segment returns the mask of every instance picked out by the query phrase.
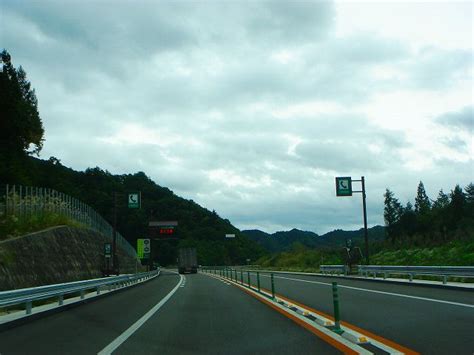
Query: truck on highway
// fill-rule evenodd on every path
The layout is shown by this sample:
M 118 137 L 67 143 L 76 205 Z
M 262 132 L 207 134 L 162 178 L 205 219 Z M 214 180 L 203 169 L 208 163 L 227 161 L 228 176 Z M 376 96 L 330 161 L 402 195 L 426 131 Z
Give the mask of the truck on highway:
M 197 273 L 198 266 L 196 249 L 194 248 L 180 248 L 178 252 L 178 270 L 180 274 L 182 274 L 186 272 L 193 273 Z

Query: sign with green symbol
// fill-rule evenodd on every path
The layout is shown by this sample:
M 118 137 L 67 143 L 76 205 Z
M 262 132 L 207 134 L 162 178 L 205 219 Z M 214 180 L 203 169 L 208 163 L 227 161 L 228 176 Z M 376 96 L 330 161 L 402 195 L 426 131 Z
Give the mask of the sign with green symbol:
M 112 247 L 111 243 L 105 243 L 104 246 L 104 253 L 106 258 L 110 258 L 111 256 L 112 251 Z
M 339 196 L 352 196 L 352 182 L 351 177 L 336 177 L 336 195 Z
M 128 208 L 140 208 L 141 202 L 140 193 L 132 193 L 128 194 Z
M 151 249 L 151 244 L 150 239 L 137 239 L 137 254 L 138 258 L 143 259 L 147 259 L 150 257 Z

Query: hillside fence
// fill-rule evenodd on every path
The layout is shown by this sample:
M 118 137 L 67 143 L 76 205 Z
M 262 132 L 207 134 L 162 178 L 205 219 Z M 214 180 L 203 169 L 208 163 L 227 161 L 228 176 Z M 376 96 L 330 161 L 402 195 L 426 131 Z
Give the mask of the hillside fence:
M 26 220 L 35 216 L 41 216 L 49 213 L 65 217 L 85 227 L 104 235 L 112 240 L 113 236 L 113 228 L 107 221 L 88 205 L 70 196 L 52 189 L 48 188 L 14 185 L 7 185 L 0 186 L 0 218 L 5 218 L 12 216 L 21 220 Z M 121 234 L 117 232 L 116 237 L 117 246 L 122 247 L 126 253 L 135 258 L 137 255 L 135 250 L 125 238 Z

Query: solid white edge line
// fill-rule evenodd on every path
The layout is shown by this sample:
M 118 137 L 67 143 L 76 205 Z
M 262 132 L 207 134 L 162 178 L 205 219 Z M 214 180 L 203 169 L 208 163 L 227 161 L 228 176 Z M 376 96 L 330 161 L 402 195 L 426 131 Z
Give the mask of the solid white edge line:
M 432 302 L 452 305 L 470 308 L 474 308 L 474 305 L 467 304 L 450 301 L 428 298 L 424 297 L 407 295 L 396 293 L 367 289 L 357 287 L 347 286 L 338 283 L 338 288 L 344 288 L 349 289 L 366 292 L 369 292 L 386 295 L 406 298 L 419 300 Z M 276 278 L 284 279 L 292 281 L 311 283 L 331 286 L 331 284 L 323 282 L 307 280 L 291 278 L 279 276 L 273 276 Z M 269 277 L 271 276 L 261 274 L 261 276 L 265 277 Z
M 168 301 L 179 288 L 182 282 L 184 277 L 179 274 L 180 278 L 176 286 L 157 304 L 131 326 L 115 339 L 108 345 L 97 354 L 100 355 L 106 355 L 111 354 L 115 350 L 140 328 L 147 320 L 151 317 Z

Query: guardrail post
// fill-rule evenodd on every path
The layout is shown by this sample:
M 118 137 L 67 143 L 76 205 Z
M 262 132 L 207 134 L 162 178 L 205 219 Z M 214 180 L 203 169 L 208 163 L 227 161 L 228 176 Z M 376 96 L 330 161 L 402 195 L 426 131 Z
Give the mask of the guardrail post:
M 235 268 L 234 272 L 235 270 L 235 282 L 237 283 L 238 282 L 238 278 L 237 271 Z
M 275 274 L 271 273 L 271 286 L 272 296 L 273 300 L 275 298 L 275 294 L 274 279 L 274 275 Z
M 241 281 L 241 285 L 243 285 L 243 271 L 241 268 L 240 272 L 241 271 L 240 273 L 241 275 L 240 274 L 241 278 L 240 276 Z
M 99 295 L 100 293 L 100 286 L 97 286 L 96 290 L 96 294 Z
M 412 282 L 413 280 L 413 276 L 414 276 L 411 272 L 409 275 L 409 281 Z
M 386 279 L 387 278 L 387 274 L 388 273 L 384 272 L 383 277 L 383 279 Z
M 260 289 L 260 278 L 258 270 L 256 273 L 257 275 L 257 286 L 259 294 L 261 292 Z
M 248 281 L 248 287 L 251 288 L 250 275 L 250 271 L 247 271 Z
M 64 296 L 65 295 L 61 294 L 60 293 L 58 301 L 58 305 L 63 305 L 64 297 Z
M 334 311 L 334 326 L 333 331 L 340 334 L 344 331 L 340 328 L 340 319 L 339 304 L 338 293 L 337 282 L 332 282 L 333 303 Z
M 32 312 L 32 301 L 27 301 L 26 304 L 26 314 L 31 314 Z
M 80 293 L 80 298 L 83 299 L 84 299 L 85 295 L 85 291 L 83 290 L 81 290 Z
M 446 284 L 447 282 L 447 275 L 443 275 L 443 284 Z

